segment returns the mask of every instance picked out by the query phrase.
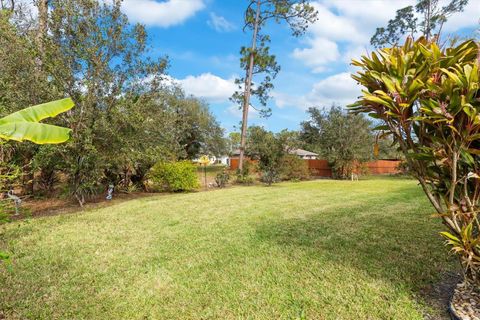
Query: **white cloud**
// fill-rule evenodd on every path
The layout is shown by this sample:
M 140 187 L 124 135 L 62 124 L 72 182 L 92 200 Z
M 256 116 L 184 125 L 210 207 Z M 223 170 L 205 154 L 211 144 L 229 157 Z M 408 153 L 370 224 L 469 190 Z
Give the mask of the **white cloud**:
M 303 110 L 309 107 L 328 107 L 334 104 L 342 106 L 345 106 L 354 102 L 360 94 L 360 88 L 354 80 L 353 80 L 348 72 L 343 72 L 325 78 L 315 83 L 312 87 L 311 91 L 302 96 L 297 96 L 274 92 L 272 95 L 278 108 L 283 108 L 289 106 L 299 108 Z
M 232 116 L 238 119 L 242 119 L 243 112 L 241 108 L 238 107 L 240 106 L 234 105 L 230 105 L 226 110 L 227 113 Z M 255 109 L 251 107 L 249 109 L 248 117 L 250 120 L 259 118 L 259 112 Z
M 313 3 L 318 13 L 318 20 L 308 28 L 307 35 L 310 39 L 305 42 L 306 46 L 294 49 L 293 56 L 301 61 L 315 73 L 328 71 L 327 65 L 337 61 L 346 62 L 371 48 L 369 42 L 377 27 L 385 26 L 389 20 L 394 18 L 397 10 L 406 6 L 416 4 L 416 0 L 319 0 Z M 457 31 L 463 28 L 478 26 L 480 14 L 480 0 L 471 0 L 463 12 L 457 13 L 451 16 L 443 28 L 443 37 L 449 33 Z M 451 0 L 440 0 L 439 5 L 443 6 Z
M 343 50 L 342 59 L 344 63 L 350 64 L 353 58 L 354 59 L 359 60 L 362 55 L 365 55 L 369 53 L 368 46 L 364 46 L 358 45 L 360 46 L 349 46 Z
M 375 28 L 386 24 L 388 20 L 394 17 L 396 10 L 415 1 L 413 0 L 398 0 L 394 2 L 390 1 L 374 0 L 327 0 L 314 2 L 315 9 L 318 11 L 318 20 L 308 30 L 308 36 L 311 38 L 306 42 L 308 46 L 305 48 L 298 48 L 294 49 L 293 56 L 301 61 L 307 66 L 312 68 L 311 71 L 315 73 L 326 71 L 328 70 L 327 65 L 336 62 L 347 62 L 363 48 L 368 46 L 370 38 L 375 31 Z
M 271 93 L 271 94 L 276 106 L 281 109 L 283 108 L 292 106 L 297 107 L 301 109 L 305 108 L 305 104 L 306 102 L 305 97 L 301 96 L 295 96 L 280 92 L 275 91 Z
M 234 76 L 229 79 L 224 79 L 210 73 L 204 73 L 197 76 L 190 75 L 183 79 L 177 79 L 177 82 L 182 86 L 186 93 L 214 102 L 226 102 L 229 98 L 237 89 L 237 87 L 234 82 Z
M 311 38 L 306 41 L 311 47 L 300 49 L 296 48 L 293 53 L 293 57 L 302 61 L 306 65 L 313 68 L 312 69 L 313 72 L 321 72 L 325 70 L 325 65 L 329 63 L 337 60 L 340 56 L 337 44 L 336 43 L 325 38 L 317 38 Z
M 204 0 L 169 0 L 160 2 L 155 0 L 125 0 L 122 5 L 123 10 L 132 21 L 142 23 L 149 26 L 167 27 L 180 24 L 205 7 Z
M 480 4 L 478 0 L 470 0 L 463 12 L 452 15 L 444 25 L 444 29 L 445 33 L 452 32 L 464 28 L 478 26 L 480 22 Z
M 309 33 L 314 35 L 316 37 L 326 38 L 335 41 L 346 41 L 350 42 L 363 43 L 369 39 L 368 34 L 365 34 L 363 28 L 359 28 L 355 23 L 355 19 L 351 19 L 347 16 L 333 13 L 330 9 L 325 6 L 318 3 L 314 3 L 314 6 L 318 14 L 318 19 L 309 29 Z
M 357 32 L 365 32 L 370 36 L 369 30 L 365 30 L 365 25 L 366 26 L 372 27 L 377 27 L 387 23 L 390 19 L 394 18 L 396 11 L 399 9 L 409 5 L 415 5 L 416 0 L 326 0 L 322 3 L 331 10 L 338 11 L 339 15 L 347 18 L 358 26 L 363 26 L 364 28 L 359 28 Z
M 235 27 L 232 23 L 227 20 L 222 16 L 217 15 L 213 12 L 210 13 L 210 18 L 207 22 L 207 24 L 218 32 L 227 32 L 232 31 L 236 28 Z
M 357 84 L 351 77 L 350 73 L 346 72 L 333 75 L 321 80 L 313 85 L 311 92 L 306 96 L 306 100 L 312 105 L 330 105 L 334 103 L 342 105 L 353 103 L 360 94 L 360 88 Z

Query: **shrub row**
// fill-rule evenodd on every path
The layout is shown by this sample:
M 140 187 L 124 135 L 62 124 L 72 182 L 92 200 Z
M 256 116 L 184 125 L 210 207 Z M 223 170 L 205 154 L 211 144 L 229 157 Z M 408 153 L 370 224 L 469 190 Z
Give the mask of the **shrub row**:
M 200 187 L 197 171 L 197 167 L 189 161 L 165 162 L 162 161 L 155 164 L 150 170 L 148 175 L 149 189 L 153 191 L 165 191 L 170 192 L 191 191 Z M 280 163 L 277 180 L 285 180 L 296 181 L 309 179 L 310 175 L 307 164 L 301 159 L 293 155 L 286 155 Z M 241 184 L 252 184 L 258 176 L 262 182 L 266 173 L 260 172 L 254 162 L 247 161 L 243 171 L 237 171 L 235 178 L 235 182 Z M 215 181 L 218 187 L 224 187 L 230 181 L 230 176 L 226 170 L 216 175 Z

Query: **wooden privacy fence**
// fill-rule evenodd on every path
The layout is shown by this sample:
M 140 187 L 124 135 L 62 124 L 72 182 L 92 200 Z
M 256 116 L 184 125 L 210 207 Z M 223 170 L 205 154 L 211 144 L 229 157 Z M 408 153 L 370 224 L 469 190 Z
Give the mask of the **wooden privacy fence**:
M 368 173 L 376 175 L 381 174 L 393 174 L 398 173 L 400 172 L 399 167 L 401 161 L 395 160 L 376 160 L 378 161 L 374 161 L 368 162 L 366 164 L 367 169 L 368 167 Z
M 315 159 L 306 159 L 307 164 L 309 169 L 312 176 L 325 177 L 332 177 L 332 171 L 329 165 L 327 160 Z
M 238 169 L 239 165 L 239 158 L 229 158 L 229 163 L 230 169 L 234 170 Z
M 401 161 L 397 160 L 378 160 L 374 161 L 367 162 L 363 165 L 366 170 L 365 174 L 377 175 L 388 174 L 395 174 L 400 172 L 399 167 Z M 312 160 L 303 160 L 307 162 L 307 163 L 311 173 L 313 176 L 324 177 L 332 177 L 332 170 L 328 163 L 328 161 L 320 159 Z
M 377 175 L 386 174 L 395 174 L 400 172 L 399 168 L 398 168 L 401 161 L 397 160 L 378 160 L 374 161 L 371 161 L 364 164 L 367 174 Z M 327 160 L 319 159 L 303 159 L 307 164 L 312 176 L 323 177 L 332 177 L 332 170 L 329 165 Z M 230 158 L 230 168 L 235 171 L 238 167 L 238 158 Z

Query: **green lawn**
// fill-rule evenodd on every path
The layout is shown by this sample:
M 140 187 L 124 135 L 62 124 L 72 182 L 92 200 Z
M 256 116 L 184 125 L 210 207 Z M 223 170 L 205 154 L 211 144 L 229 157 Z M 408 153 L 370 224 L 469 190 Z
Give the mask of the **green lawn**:
M 284 183 L 270 187 L 257 186 L 232 188 L 201 193 L 162 195 L 125 202 L 77 214 L 41 218 L 7 225 L 2 240 L 3 246 L 15 253 L 11 271 L 0 269 L 0 312 L 8 319 L 318 319 L 422 319 L 425 312 L 433 312 L 420 294 L 423 288 L 437 281 L 442 272 L 455 269 L 456 264 L 449 258 L 438 234 L 442 223 L 428 215 L 433 212 L 419 188 L 413 180 L 381 178 L 356 182 L 323 180 L 298 183 Z

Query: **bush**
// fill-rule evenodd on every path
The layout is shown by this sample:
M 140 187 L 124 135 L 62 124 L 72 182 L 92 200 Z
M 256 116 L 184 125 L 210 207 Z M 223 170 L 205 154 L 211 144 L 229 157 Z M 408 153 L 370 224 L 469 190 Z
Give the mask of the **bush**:
M 263 171 L 262 172 L 261 178 L 260 180 L 265 183 L 269 186 L 274 183 L 278 182 L 280 179 L 279 171 L 273 168 L 269 168 Z
M 235 182 L 238 184 L 244 184 L 248 185 L 253 184 L 255 179 L 254 178 L 253 176 L 249 174 L 248 170 L 243 170 L 237 169 L 236 174 L 236 178 Z
M 282 158 L 286 153 L 287 146 L 286 142 L 288 137 L 285 133 L 275 134 L 273 132 L 267 131 L 262 127 L 256 126 L 249 127 L 248 138 L 247 156 L 258 161 L 258 167 L 261 173 L 261 181 L 269 185 L 279 180 L 279 165 Z
M 224 168 L 222 172 L 217 174 L 215 180 L 216 183 L 219 188 L 224 188 L 228 182 L 230 178 L 230 176 L 226 170 Z
M 32 162 L 32 166 L 34 170 L 38 172 L 35 178 L 40 190 L 41 194 L 46 195 L 50 195 L 54 192 L 54 187 L 60 180 L 58 176 L 58 171 L 62 165 L 62 158 L 57 147 L 53 145 L 43 145 L 39 147 L 37 153 L 33 157 Z
M 198 188 L 199 186 L 198 178 L 196 172 L 196 168 L 190 161 L 181 161 L 177 162 L 157 162 L 150 170 L 148 177 L 155 189 L 174 192 L 181 191 L 190 191 Z
M 245 184 L 249 185 L 254 183 L 254 177 L 252 174 L 256 169 L 256 164 L 253 162 L 248 160 L 244 162 L 243 170 L 237 169 L 236 172 L 236 178 L 235 182 L 239 184 Z
M 308 165 L 306 161 L 294 155 L 287 154 L 283 157 L 280 162 L 280 172 L 282 180 L 306 180 L 310 178 L 310 174 L 309 170 Z

